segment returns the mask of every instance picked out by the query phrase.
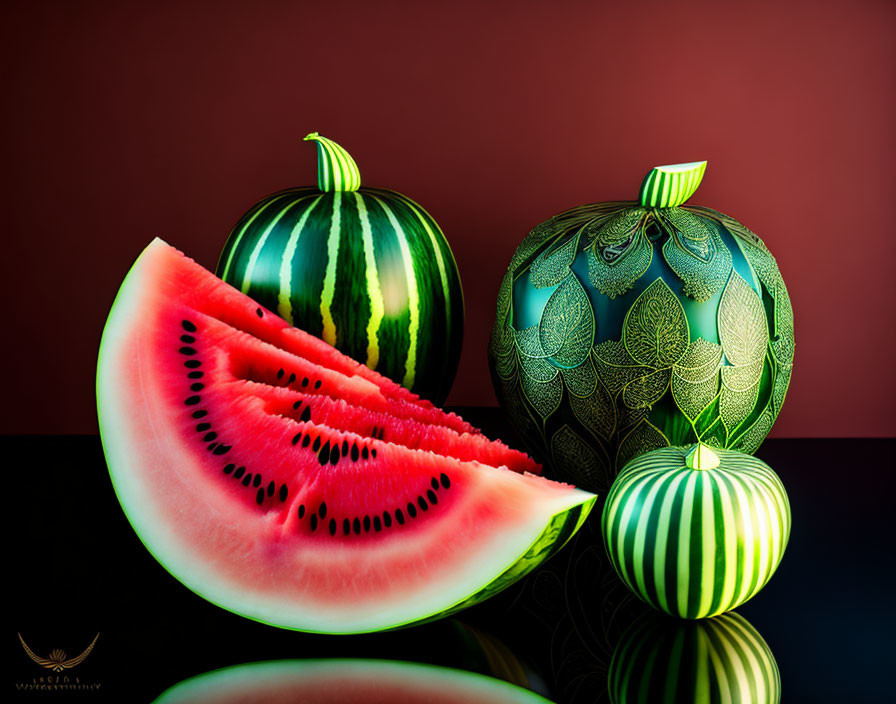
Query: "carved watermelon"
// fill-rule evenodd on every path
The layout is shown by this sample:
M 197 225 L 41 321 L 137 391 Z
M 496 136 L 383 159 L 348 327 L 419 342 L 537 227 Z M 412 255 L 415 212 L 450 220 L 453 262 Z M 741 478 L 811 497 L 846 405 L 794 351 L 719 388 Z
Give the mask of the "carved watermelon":
M 556 474 L 591 490 L 605 491 L 618 471 L 633 457 L 656 448 L 701 443 L 753 453 L 770 430 L 784 402 L 794 359 L 793 310 L 778 265 L 762 241 L 741 223 L 715 210 L 683 204 L 700 182 L 706 162 L 654 168 L 643 182 L 639 202 L 609 202 L 582 206 L 560 214 L 534 228 L 514 254 L 499 291 L 496 318 L 488 353 L 497 396 L 532 451 L 549 462 Z
M 390 628 L 439 617 L 481 600 L 521 577 L 558 549 L 577 529 L 594 504 L 594 495 L 529 474 L 540 468 L 523 454 L 484 437 L 461 420 L 345 356 L 321 340 L 291 326 L 158 239 L 142 253 L 121 287 L 104 331 L 98 368 L 97 393 L 102 440 L 115 490 L 129 520 L 151 553 L 180 581 L 210 601 L 248 617 L 287 628 L 334 633 L 359 632 Z

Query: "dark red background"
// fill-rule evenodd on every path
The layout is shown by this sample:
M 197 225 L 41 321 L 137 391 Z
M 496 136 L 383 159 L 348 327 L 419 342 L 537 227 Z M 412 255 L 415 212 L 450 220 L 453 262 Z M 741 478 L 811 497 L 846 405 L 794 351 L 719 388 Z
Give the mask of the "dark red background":
M 896 381 L 896 240 L 892 204 L 896 191 L 896 4 L 886 0 L 839 2 L 518 2 L 336 2 L 177 3 L 6 2 L 2 11 L 3 115 L 4 295 L 12 303 L 2 360 L 8 386 L 2 409 L 2 432 L 95 432 L 94 363 L 105 315 L 131 262 L 155 234 L 163 237 L 211 268 L 233 222 L 257 199 L 282 187 L 314 183 L 314 150 L 298 139 L 314 129 L 341 142 L 355 156 L 366 184 L 399 189 L 423 204 L 441 224 L 457 257 L 466 294 L 467 328 L 461 367 L 450 404 L 494 404 L 485 358 L 497 286 L 515 246 L 532 226 L 557 212 L 590 201 L 635 198 L 642 176 L 652 165 L 707 158 L 708 173 L 693 202 L 726 211 L 760 234 L 775 254 L 790 290 L 796 316 L 797 358 L 790 393 L 774 436 L 893 436 Z

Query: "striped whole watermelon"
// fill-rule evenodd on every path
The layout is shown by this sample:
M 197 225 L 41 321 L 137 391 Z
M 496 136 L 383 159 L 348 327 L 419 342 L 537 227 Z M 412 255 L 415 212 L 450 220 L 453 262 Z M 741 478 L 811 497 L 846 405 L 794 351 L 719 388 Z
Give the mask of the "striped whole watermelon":
M 444 402 L 457 371 L 463 334 L 464 306 L 459 273 L 451 250 L 437 223 L 422 207 L 402 194 L 386 189 L 360 187 L 360 175 L 354 160 L 341 146 L 313 132 L 304 138 L 318 145 L 318 187 L 291 188 L 272 194 L 255 205 L 237 222 L 223 249 L 216 274 L 291 323 L 321 338 L 349 356 L 437 404 Z
M 777 569 L 789 539 L 791 520 L 789 501 L 781 480 L 770 467 L 757 458 L 732 450 L 712 449 L 702 443 L 687 447 L 665 447 L 639 456 L 624 467 L 611 488 L 602 513 L 602 530 L 607 554 L 623 582 L 646 603 L 673 616 L 690 619 L 712 617 L 742 605 L 762 589 Z

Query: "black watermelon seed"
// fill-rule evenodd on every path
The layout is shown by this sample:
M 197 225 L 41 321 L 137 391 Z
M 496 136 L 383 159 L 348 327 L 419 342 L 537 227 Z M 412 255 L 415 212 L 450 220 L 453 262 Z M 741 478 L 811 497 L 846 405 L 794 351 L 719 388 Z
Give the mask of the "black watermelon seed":
M 272 479 L 272 481 L 270 481 L 267 487 L 267 496 L 272 497 L 275 491 L 275 483 Z
M 265 493 L 263 489 L 258 489 L 257 493 L 256 494 L 256 501 L 259 506 L 263 503 Z
M 352 527 L 355 534 L 359 535 L 361 531 L 361 527 L 360 520 L 356 517 L 353 521 Z
M 212 442 L 207 446 L 207 450 L 209 451 L 213 451 L 218 447 L 219 443 L 217 442 Z
M 306 406 L 301 416 L 301 421 L 306 422 L 310 420 L 311 418 L 311 410 L 309 406 Z
M 382 530 L 382 525 L 381 520 L 379 516 L 375 516 L 373 520 L 373 526 L 375 531 L 378 532 Z
M 309 382 L 309 380 L 306 376 L 302 381 L 301 383 L 302 387 L 307 387 Z
M 256 315 L 260 318 L 264 317 L 263 316 L 263 312 L 261 308 L 257 308 L 256 311 Z
M 318 436 L 314 441 L 312 448 L 313 451 L 316 452 L 320 449 L 321 443 L 320 437 Z
M 279 369 L 276 376 L 277 376 L 277 379 L 279 379 L 283 377 L 285 372 L 284 373 L 284 369 L 280 368 L 282 369 Z
M 199 395 L 194 395 L 189 397 L 184 401 L 185 405 L 195 405 L 199 403 L 201 399 Z
M 372 448 L 371 450 L 371 454 L 372 458 L 376 458 L 377 454 L 377 452 L 376 448 Z
M 371 437 L 376 437 L 377 431 L 377 426 L 373 426 L 373 428 L 371 432 Z
M 349 451 L 349 446 L 347 440 L 344 439 L 342 444 L 341 453 L 343 457 L 347 456 Z
M 340 452 L 338 446 L 334 445 L 331 450 L 329 460 L 331 465 L 335 465 L 338 463 L 340 456 Z
M 447 490 L 450 486 L 450 480 L 448 476 L 446 474 L 442 473 L 440 476 L 440 481 L 442 485 Z
M 331 536 L 334 536 L 336 532 L 337 528 L 337 524 L 335 520 L 331 518 L 329 524 L 329 532 Z
M 235 478 L 239 478 L 242 477 L 246 470 L 246 467 L 242 466 L 240 466 L 235 470 L 234 475 Z
M 283 484 L 280 488 L 279 493 L 279 498 L 282 503 L 286 500 L 288 493 L 288 489 L 287 485 Z
M 326 503 L 322 502 L 319 507 L 318 513 L 322 519 L 326 517 L 327 510 Z
M 259 487 L 262 481 L 261 475 L 257 473 L 254 477 L 253 482 L 253 486 L 257 488 Z
M 205 410 L 197 410 L 192 413 L 192 417 L 195 419 L 198 419 L 206 416 L 209 413 Z
M 182 335 L 180 338 L 181 341 L 187 344 L 191 344 L 195 342 L 195 337 L 194 337 L 190 335 Z
M 187 377 L 191 379 L 198 379 L 203 377 L 204 373 L 201 371 L 192 371 L 187 374 Z
M 210 429 L 211 428 L 211 424 L 207 422 L 199 423 L 196 427 L 196 431 L 199 432 L 204 432 Z
M 371 525 L 371 521 L 370 516 L 364 516 L 363 523 L 363 525 L 365 532 L 369 532 Z
M 362 448 L 361 454 L 362 458 L 366 460 L 369 456 L 369 451 L 367 447 L 366 446 Z
M 202 438 L 203 442 L 210 442 L 215 439 L 216 439 L 218 433 L 214 432 L 209 432 Z
M 439 482 L 436 478 L 432 478 L 431 481 L 431 485 L 434 490 L 438 490 L 439 486 Z
M 305 511 L 305 505 L 301 504 L 298 509 L 298 516 L 300 519 L 304 517 Z
M 196 332 L 197 328 L 191 321 L 187 320 L 182 320 L 181 324 L 184 330 L 188 332 Z
M 438 499 L 434 491 L 432 490 L 428 490 L 427 492 L 427 496 L 431 504 L 434 505 L 438 503 Z
M 300 399 L 293 404 L 293 409 L 299 409 L 302 403 L 302 402 Z
M 296 375 L 295 373 L 291 373 L 289 378 L 287 382 L 288 384 L 292 384 L 296 379 Z
M 305 435 L 302 440 L 302 446 L 303 448 L 307 447 L 310 443 L 310 437 L 309 435 Z
M 229 474 L 233 472 L 235 468 L 235 464 L 228 464 L 224 466 L 223 471 L 225 474 Z
M 291 443 L 292 445 L 296 445 L 298 443 L 302 436 L 301 432 L 299 432 L 292 438 Z
M 179 348 L 179 353 L 189 356 L 195 355 L 197 352 L 193 347 L 184 346 Z
M 247 487 L 248 487 L 251 482 L 253 477 L 252 473 L 247 473 L 243 478 L 242 480 L 242 484 Z
M 311 514 L 310 519 L 310 528 L 313 533 L 315 531 L 317 527 L 318 521 L 317 515 L 313 514 Z
M 192 384 L 191 383 L 190 390 L 193 391 L 200 391 L 206 386 L 202 383 L 200 382 L 196 382 Z
M 233 446 L 221 444 L 213 450 L 213 454 L 217 455 L 221 455 L 225 454 L 231 450 Z
M 322 384 L 321 380 L 317 380 L 316 382 L 315 380 L 314 388 L 316 389 L 320 389 Z
M 427 511 L 429 507 L 426 501 L 422 496 L 418 496 L 418 504 L 423 511 Z
M 318 455 L 318 460 L 321 465 L 325 465 L 329 462 L 330 450 L 329 442 L 325 442 Z
M 191 359 L 184 362 L 184 366 L 188 368 L 197 368 L 201 366 L 201 361 L 199 360 Z
M 347 517 L 343 522 L 343 531 L 344 535 L 348 535 L 349 534 L 351 529 L 351 525 L 349 520 Z
M 384 525 L 388 528 L 392 525 L 392 520 L 391 515 L 388 511 L 384 511 L 383 516 L 383 521 Z
M 405 519 L 403 513 L 400 508 L 395 511 L 396 521 L 401 525 L 405 524 Z
M 352 445 L 350 452 L 351 457 L 352 461 L 358 461 L 359 457 L 359 451 L 357 445 Z
M 411 503 L 409 502 L 407 505 L 407 511 L 411 518 L 415 518 L 417 514 L 417 510 L 415 506 Z

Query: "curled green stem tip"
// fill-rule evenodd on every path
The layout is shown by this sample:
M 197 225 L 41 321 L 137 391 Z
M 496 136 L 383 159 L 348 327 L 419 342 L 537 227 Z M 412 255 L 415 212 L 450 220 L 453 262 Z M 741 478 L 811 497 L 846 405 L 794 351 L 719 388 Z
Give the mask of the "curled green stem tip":
M 690 198 L 699 186 L 706 169 L 707 161 L 702 161 L 654 167 L 647 175 L 642 182 L 639 197 L 640 202 L 643 207 L 660 208 L 677 207 Z
M 346 150 L 335 142 L 321 135 L 317 132 L 311 132 L 304 137 L 302 141 L 313 141 L 317 143 L 318 151 L 318 186 L 321 191 L 340 191 L 344 192 L 357 191 L 361 183 L 359 170 L 356 163 Z

